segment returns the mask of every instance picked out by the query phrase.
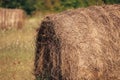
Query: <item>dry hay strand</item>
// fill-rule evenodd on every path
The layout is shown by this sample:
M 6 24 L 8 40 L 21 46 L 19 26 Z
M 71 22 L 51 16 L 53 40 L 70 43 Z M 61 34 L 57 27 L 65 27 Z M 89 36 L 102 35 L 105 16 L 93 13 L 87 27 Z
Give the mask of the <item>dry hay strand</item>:
M 95 6 L 87 8 L 82 8 L 74 10 L 66 11 L 58 14 L 47 16 L 41 23 L 36 42 L 36 47 L 35 68 L 35 76 L 40 78 L 42 80 L 120 80 L 120 5 L 107 5 L 105 6 Z

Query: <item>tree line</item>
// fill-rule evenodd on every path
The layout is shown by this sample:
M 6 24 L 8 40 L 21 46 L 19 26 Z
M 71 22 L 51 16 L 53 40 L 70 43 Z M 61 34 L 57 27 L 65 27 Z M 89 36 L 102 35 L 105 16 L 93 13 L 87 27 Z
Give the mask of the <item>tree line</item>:
M 97 5 L 108 4 L 119 4 L 120 2 L 120 0 L 0 0 L 0 7 L 7 8 L 20 8 L 26 11 L 27 14 L 30 14 L 34 11 L 42 11 L 40 12 L 45 11 L 61 11 L 71 8 L 85 7 L 93 5 Z

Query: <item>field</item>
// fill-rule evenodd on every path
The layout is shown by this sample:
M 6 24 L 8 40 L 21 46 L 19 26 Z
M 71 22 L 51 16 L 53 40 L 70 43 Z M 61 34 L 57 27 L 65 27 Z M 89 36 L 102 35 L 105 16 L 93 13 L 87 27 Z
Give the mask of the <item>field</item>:
M 29 18 L 26 22 L 25 26 L 21 29 L 20 30 L 14 29 L 4 30 L 0 30 L 0 80 L 34 80 L 35 78 L 33 74 L 34 66 L 34 61 L 35 45 L 35 38 L 37 31 L 36 33 L 36 28 L 39 27 L 40 20 L 42 19 L 41 16 L 32 18 Z

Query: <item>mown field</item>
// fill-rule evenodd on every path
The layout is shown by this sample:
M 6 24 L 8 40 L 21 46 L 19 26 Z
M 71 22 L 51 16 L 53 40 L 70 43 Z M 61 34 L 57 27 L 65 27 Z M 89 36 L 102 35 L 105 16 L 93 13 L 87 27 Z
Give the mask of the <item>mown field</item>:
M 25 25 L 22 29 L 18 30 L 17 30 L 13 28 L 9 30 L 0 30 L 0 80 L 34 80 L 35 78 L 33 74 L 34 66 L 34 62 L 35 46 L 35 39 L 37 32 L 36 33 L 36 28 L 39 27 L 39 24 L 42 18 L 41 16 L 36 16 L 38 17 L 34 17 L 27 19 Z

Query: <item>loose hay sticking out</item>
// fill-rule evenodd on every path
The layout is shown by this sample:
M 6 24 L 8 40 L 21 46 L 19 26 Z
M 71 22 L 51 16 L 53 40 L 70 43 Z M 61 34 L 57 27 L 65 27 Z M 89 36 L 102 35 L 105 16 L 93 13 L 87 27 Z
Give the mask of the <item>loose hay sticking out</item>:
M 48 16 L 42 21 L 38 34 L 36 43 L 36 47 L 35 68 L 35 73 L 36 77 L 38 77 L 42 80 L 48 79 L 51 80 L 119 80 L 120 78 L 120 5 L 109 5 L 105 6 L 97 6 L 81 9 L 79 9 L 68 11 L 63 12 L 59 14 Z

